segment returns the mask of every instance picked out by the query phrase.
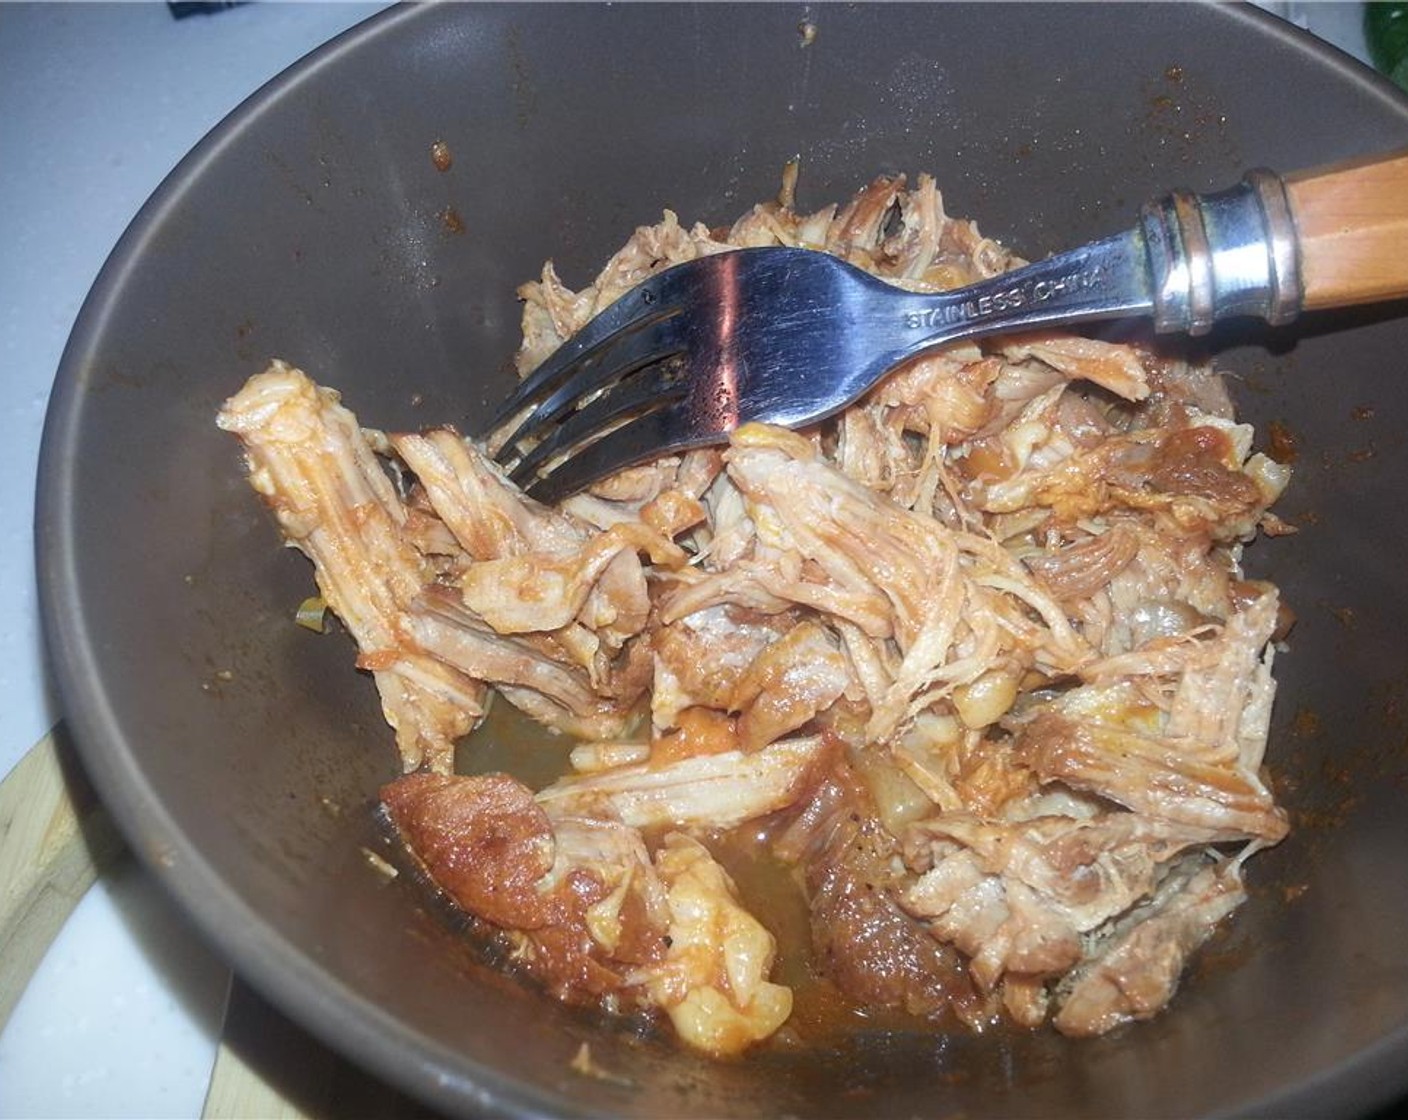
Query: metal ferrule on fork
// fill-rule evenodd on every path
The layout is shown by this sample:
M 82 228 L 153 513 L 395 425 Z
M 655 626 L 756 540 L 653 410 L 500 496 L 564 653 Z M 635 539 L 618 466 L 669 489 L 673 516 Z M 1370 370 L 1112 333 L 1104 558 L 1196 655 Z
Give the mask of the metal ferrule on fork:
M 1206 196 L 1180 190 L 1142 207 L 1139 229 L 1148 258 L 1155 330 L 1205 334 L 1216 320 L 1237 315 L 1259 315 L 1275 326 L 1292 320 L 1301 309 L 1302 295 L 1295 232 L 1283 181 L 1271 171 L 1253 170 L 1236 187 Z

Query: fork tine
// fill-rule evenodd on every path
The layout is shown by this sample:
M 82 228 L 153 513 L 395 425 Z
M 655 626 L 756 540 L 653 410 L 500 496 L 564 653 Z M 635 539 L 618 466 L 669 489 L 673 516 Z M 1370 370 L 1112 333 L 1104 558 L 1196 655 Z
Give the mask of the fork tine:
M 575 404 L 593 393 L 654 363 L 661 362 L 682 352 L 684 348 L 683 333 L 684 317 L 679 314 L 631 328 L 628 334 L 616 336 L 600 345 L 594 354 L 576 364 L 576 370 L 525 417 L 509 438 L 502 443 L 495 458 L 500 464 L 509 462 L 524 439 L 530 439 L 570 410 Z
M 610 474 L 648 459 L 653 459 L 704 441 L 681 438 L 677 407 L 670 406 L 652 411 L 634 419 L 574 453 L 550 473 L 527 487 L 529 496 L 546 503 L 555 502 Z
M 627 294 L 592 319 L 522 380 L 514 392 L 496 411 L 483 431 L 490 434 L 526 406 L 536 397 L 621 332 L 647 326 L 652 322 L 678 313 L 678 308 L 669 306 L 655 296 L 653 289 L 643 287 Z
M 660 362 L 626 382 L 617 384 L 571 415 L 555 430 L 529 451 L 510 471 L 510 479 L 517 483 L 531 477 L 538 468 L 560 452 L 567 451 L 596 433 L 604 432 L 613 420 L 655 406 L 662 407 L 688 392 L 688 383 L 673 366 L 678 363 Z

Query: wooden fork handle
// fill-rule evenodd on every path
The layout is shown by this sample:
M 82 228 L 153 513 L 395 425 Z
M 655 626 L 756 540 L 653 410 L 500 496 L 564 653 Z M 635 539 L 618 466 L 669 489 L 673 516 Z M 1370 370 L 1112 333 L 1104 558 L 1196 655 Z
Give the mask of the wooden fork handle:
M 1390 156 L 1332 166 L 1286 177 L 1291 212 L 1298 236 L 1304 309 L 1311 310 L 1408 297 L 1408 150 Z

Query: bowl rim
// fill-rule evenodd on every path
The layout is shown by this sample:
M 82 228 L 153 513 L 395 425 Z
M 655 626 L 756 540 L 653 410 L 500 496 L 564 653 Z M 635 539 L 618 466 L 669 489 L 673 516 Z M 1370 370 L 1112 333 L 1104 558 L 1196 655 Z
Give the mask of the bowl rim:
M 85 623 L 75 566 L 75 470 L 87 372 L 92 370 L 128 277 L 140 266 L 143 250 L 184 195 L 268 108 L 380 36 L 433 15 L 439 7 L 404 4 L 379 12 L 327 41 L 257 88 L 205 135 L 161 182 L 114 245 L 81 307 L 58 366 L 42 433 L 37 473 L 35 547 L 40 617 L 50 675 L 85 770 L 137 856 L 239 975 L 290 1018 L 359 1065 L 432 1106 L 452 1113 L 481 1112 L 529 1117 L 592 1114 L 570 1100 L 511 1078 L 425 1035 L 358 994 L 283 937 L 218 874 L 155 796 L 102 682 L 101 662 Z M 1362 1113 L 1384 1105 L 1408 1090 L 1408 1027 L 1406 1022 L 1349 1057 L 1256 1100 L 1232 1102 L 1213 1116 Z M 1256 6 L 1201 0 L 1199 5 L 1256 27 L 1259 34 L 1313 55 L 1363 92 L 1408 115 L 1408 97 L 1350 55 Z M 394 1035 L 403 1045 L 387 1048 L 385 1039 Z

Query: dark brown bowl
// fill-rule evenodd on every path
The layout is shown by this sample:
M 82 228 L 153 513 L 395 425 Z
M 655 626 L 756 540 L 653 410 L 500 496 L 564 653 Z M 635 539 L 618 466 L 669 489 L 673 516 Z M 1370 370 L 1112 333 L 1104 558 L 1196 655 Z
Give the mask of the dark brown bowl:
M 380 427 L 473 420 L 505 392 L 518 318 L 513 290 L 551 256 L 574 284 L 663 207 L 716 224 L 774 192 L 782 163 L 800 153 L 804 204 L 839 198 L 883 170 L 932 170 L 949 206 L 1031 257 L 1124 227 L 1142 200 L 1172 187 L 1219 188 L 1257 164 L 1289 170 L 1408 143 L 1408 103 L 1356 63 L 1254 10 L 1211 6 L 452 6 L 395 10 L 332 42 L 265 87 L 209 135 L 164 183 L 117 246 L 88 299 L 63 359 L 44 436 L 38 528 L 43 611 L 56 674 L 86 765 L 135 847 L 246 979 L 328 1043 L 419 1097 L 452 1112 L 672 1115 L 1168 1116 L 1363 1112 L 1408 1087 L 1408 596 L 1405 592 L 1408 319 L 1402 306 L 1310 319 L 1292 330 L 1237 328 L 1213 339 L 1252 420 L 1280 420 L 1299 442 L 1299 471 L 1282 509 L 1302 533 L 1249 551 L 1252 569 L 1276 576 L 1299 612 L 1269 754 L 1297 827 L 1290 840 L 1252 863 L 1253 898 L 1157 1021 L 1085 1043 L 1046 1033 L 969 1037 L 863 1035 L 835 1054 L 768 1054 L 716 1065 L 559 1007 L 489 970 L 400 884 L 385 885 L 363 862 L 374 792 L 396 769 L 391 737 L 342 636 L 315 637 L 289 623 L 310 579 L 243 481 L 235 445 L 212 424 L 219 402 L 274 355 L 302 365 Z M 631 1089 L 569 1073 L 568 1062 L 588 1038 L 598 1063 L 632 1080 Z M 429 149 L 446 141 L 454 166 L 437 170 Z

